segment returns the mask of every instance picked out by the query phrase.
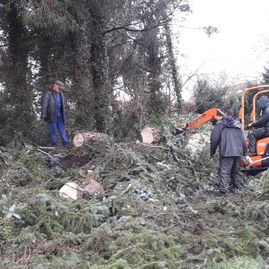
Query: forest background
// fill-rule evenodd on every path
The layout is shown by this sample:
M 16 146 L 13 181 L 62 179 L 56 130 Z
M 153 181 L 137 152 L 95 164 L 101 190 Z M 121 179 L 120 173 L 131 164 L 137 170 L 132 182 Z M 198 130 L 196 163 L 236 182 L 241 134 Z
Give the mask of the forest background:
M 221 83 L 216 83 L 204 78 L 199 79 L 194 87 L 192 104 L 183 102 L 182 95 L 183 89 L 194 74 L 183 81 L 176 61 L 171 23 L 176 12 L 178 21 L 184 21 L 185 16 L 192 12 L 189 2 L 184 0 L 137 0 L 133 1 L 121 0 L 59 1 L 61 0 L 31 1 L 21 0 L 19 1 L 1 1 L 0 10 L 0 132 L 0 144 L 5 145 L 14 137 L 28 139 L 33 143 L 47 144 L 47 137 L 40 119 L 40 96 L 55 79 L 63 81 L 67 86 L 65 92 L 67 103 L 68 132 L 70 136 L 78 130 L 93 130 L 110 134 L 116 141 L 136 139 L 142 127 L 150 122 L 158 120 L 162 115 L 186 111 L 202 112 L 213 105 L 220 107 L 225 102 L 231 104 L 236 103 L 236 97 L 223 101 L 228 86 Z M 210 25 L 199 28 L 210 37 L 219 31 L 216 27 Z M 264 76 L 266 82 L 267 69 Z

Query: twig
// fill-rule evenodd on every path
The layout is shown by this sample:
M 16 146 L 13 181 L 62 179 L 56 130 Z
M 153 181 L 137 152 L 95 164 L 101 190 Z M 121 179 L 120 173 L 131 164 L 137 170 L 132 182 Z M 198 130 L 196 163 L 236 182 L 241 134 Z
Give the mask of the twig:
M 39 149 L 46 149 L 55 150 L 55 147 L 39 147 Z
M 52 158 L 54 157 L 50 154 L 38 148 L 37 151 L 41 152 L 42 154 L 46 154 L 44 155 L 51 157 Z
M 6 165 L 8 166 L 8 163 L 5 158 L 2 154 L 1 150 L 0 152 L 0 155 Z
M 125 190 L 122 191 L 122 194 L 124 194 L 128 192 L 130 188 L 131 190 L 132 186 L 132 183 L 130 183 Z

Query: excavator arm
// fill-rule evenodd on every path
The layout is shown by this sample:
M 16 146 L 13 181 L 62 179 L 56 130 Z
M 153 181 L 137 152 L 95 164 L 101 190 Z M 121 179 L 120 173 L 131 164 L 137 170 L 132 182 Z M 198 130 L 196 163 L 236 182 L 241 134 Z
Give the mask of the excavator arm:
M 222 119 L 222 118 L 224 114 L 220 109 L 216 108 L 212 108 L 206 111 L 202 114 L 197 117 L 189 123 L 187 123 L 185 129 L 187 130 L 185 131 L 190 131 L 210 121 L 216 122 Z

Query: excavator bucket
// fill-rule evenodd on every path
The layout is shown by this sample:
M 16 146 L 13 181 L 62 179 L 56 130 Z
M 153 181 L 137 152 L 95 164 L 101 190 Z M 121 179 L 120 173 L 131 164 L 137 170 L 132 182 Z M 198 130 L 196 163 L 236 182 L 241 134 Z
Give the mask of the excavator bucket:
M 181 134 L 185 134 L 186 132 L 186 128 L 175 128 L 175 135 Z

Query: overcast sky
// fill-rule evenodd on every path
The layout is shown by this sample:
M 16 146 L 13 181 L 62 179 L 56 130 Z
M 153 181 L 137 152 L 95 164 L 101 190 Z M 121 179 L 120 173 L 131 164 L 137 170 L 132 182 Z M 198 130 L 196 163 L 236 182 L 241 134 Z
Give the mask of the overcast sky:
M 175 35 L 177 39 L 176 48 L 178 62 L 183 79 L 199 68 L 199 74 L 206 73 L 213 77 L 217 77 L 219 73 L 223 72 L 227 73 L 230 81 L 236 83 L 259 78 L 264 69 L 264 66 L 269 66 L 269 0 L 258 0 L 254 1 L 246 0 L 189 0 L 193 12 L 187 16 L 185 21 L 183 22 L 176 18 L 173 23 Z M 210 25 L 218 28 L 219 33 L 215 34 L 210 38 L 199 28 Z M 189 96 L 185 89 L 185 97 Z

